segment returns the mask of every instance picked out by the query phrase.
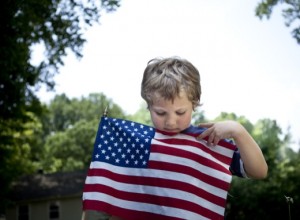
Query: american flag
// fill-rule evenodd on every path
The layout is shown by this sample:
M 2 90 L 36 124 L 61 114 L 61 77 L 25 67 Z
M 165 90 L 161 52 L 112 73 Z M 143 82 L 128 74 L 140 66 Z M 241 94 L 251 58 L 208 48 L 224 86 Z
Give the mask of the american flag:
M 207 146 L 204 140 L 199 141 L 195 138 L 204 130 L 193 126 L 178 134 L 169 134 L 149 126 L 131 121 L 106 117 L 102 117 L 99 126 L 94 146 L 94 150 L 91 163 L 88 171 L 83 192 L 83 210 L 96 210 L 120 217 L 124 219 L 133 220 L 149 219 L 153 220 L 168 219 L 224 219 L 225 206 L 232 175 L 229 169 L 234 151 L 236 146 L 223 140 L 215 147 Z

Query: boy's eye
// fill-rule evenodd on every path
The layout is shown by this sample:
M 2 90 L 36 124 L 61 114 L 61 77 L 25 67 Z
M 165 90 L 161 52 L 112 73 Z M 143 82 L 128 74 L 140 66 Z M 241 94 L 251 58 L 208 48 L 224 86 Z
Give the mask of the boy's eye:
M 165 112 L 156 112 L 157 115 L 161 116 L 165 115 Z
M 184 112 L 176 112 L 177 115 L 184 115 L 186 113 Z

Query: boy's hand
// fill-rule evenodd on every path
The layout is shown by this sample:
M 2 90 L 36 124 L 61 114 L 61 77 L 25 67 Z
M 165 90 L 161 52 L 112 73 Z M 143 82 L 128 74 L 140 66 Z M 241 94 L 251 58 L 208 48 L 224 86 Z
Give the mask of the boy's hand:
M 223 139 L 234 138 L 238 131 L 241 125 L 238 123 L 234 121 L 221 121 L 223 122 L 200 123 L 199 126 L 200 127 L 208 128 L 196 138 L 201 139 L 208 137 L 207 144 L 210 145 L 216 146 L 222 138 Z

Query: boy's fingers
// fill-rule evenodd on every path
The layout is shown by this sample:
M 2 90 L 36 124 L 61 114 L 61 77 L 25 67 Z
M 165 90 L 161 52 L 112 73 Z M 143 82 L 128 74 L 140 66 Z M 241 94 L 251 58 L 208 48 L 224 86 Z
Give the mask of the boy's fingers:
M 204 131 L 196 138 L 201 139 L 202 139 L 208 136 L 209 135 L 209 131 L 207 130 Z
M 197 126 L 202 127 L 208 128 L 212 126 L 213 126 L 214 123 L 201 123 Z

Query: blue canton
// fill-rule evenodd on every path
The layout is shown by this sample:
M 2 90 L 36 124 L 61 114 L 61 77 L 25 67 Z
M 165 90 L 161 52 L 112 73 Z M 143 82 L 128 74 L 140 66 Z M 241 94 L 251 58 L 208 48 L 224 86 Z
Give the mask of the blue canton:
M 108 163 L 113 165 L 125 167 L 142 168 L 147 167 L 148 159 L 149 161 L 151 140 L 154 136 L 155 132 L 155 128 L 138 123 L 121 119 L 110 118 L 106 117 L 102 117 L 99 127 L 95 143 L 93 157 L 93 161 L 99 161 Z

